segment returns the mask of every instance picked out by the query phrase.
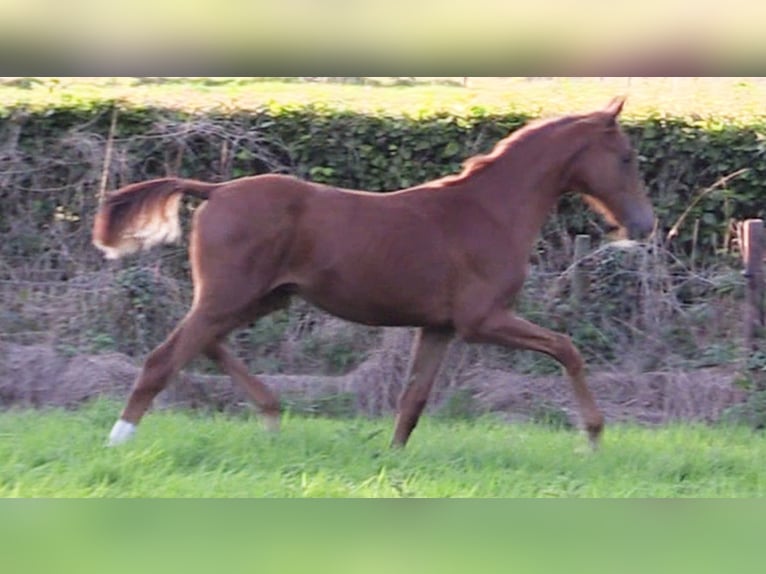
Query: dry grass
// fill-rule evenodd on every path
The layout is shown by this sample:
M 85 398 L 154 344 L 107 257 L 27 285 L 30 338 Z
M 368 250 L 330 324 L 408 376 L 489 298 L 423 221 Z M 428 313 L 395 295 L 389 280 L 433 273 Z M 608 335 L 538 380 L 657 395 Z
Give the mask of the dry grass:
M 73 408 L 97 398 L 125 398 L 139 370 L 138 361 L 118 353 L 65 357 L 46 345 L 0 344 L 0 405 L 22 407 L 60 406 Z M 711 422 L 718 420 L 726 409 L 742 401 L 744 393 L 733 385 L 735 373 L 726 366 L 689 371 L 671 370 L 658 372 L 604 371 L 591 373 L 589 383 L 609 422 L 637 422 L 645 424 L 660 424 L 678 420 Z M 296 375 L 263 375 L 263 381 L 280 393 L 287 408 L 303 413 L 387 415 L 393 412 L 401 389 L 411 335 L 405 329 L 386 329 L 383 338 L 384 344 L 357 368 L 342 376 Z M 431 405 L 431 412 L 440 413 L 452 397 L 462 397 L 471 403 L 452 405 L 452 414 L 462 416 L 499 411 L 514 420 L 537 420 L 564 416 L 573 424 L 577 415 L 568 383 L 562 375 L 528 375 L 484 367 L 480 363 L 466 364 L 454 370 L 463 350 L 456 348 L 447 366 L 448 374 L 438 381 Z M 185 371 L 158 399 L 158 405 L 235 412 L 249 407 L 243 392 L 226 377 Z M 337 410 L 345 398 L 353 402 Z

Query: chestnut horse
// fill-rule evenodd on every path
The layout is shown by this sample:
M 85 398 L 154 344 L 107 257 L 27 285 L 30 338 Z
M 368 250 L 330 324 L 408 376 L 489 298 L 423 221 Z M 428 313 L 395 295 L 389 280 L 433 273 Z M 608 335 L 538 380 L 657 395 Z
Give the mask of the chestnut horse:
M 108 441 L 113 446 L 130 438 L 151 403 L 171 377 L 202 352 L 243 387 L 262 412 L 269 429 L 279 428 L 280 406 L 276 395 L 224 346 L 228 332 L 287 305 L 294 294 L 343 319 L 371 325 L 418 327 L 409 372 L 399 404 L 392 445 L 404 446 L 420 416 L 449 343 L 456 335 L 468 342 L 489 343 L 546 353 L 562 364 L 571 381 L 583 425 L 594 448 L 598 443 L 604 420 L 586 384 L 583 358 L 567 336 L 542 328 L 517 316 L 511 307 L 525 279 L 530 251 L 545 219 L 565 191 L 582 191 L 590 205 L 636 238 L 653 230 L 654 214 L 640 177 L 634 149 L 616 121 L 625 99 L 616 97 L 604 110 L 530 123 L 498 143 L 490 153 L 469 159 L 461 173 L 386 194 L 340 189 L 278 174 L 266 174 L 214 184 L 179 178 L 163 178 L 132 184 L 109 194 L 95 217 L 93 240 L 110 259 L 180 237 L 178 207 L 183 194 L 207 201 L 196 212 L 189 244 L 194 291 L 192 308 L 166 340 L 150 353 Z

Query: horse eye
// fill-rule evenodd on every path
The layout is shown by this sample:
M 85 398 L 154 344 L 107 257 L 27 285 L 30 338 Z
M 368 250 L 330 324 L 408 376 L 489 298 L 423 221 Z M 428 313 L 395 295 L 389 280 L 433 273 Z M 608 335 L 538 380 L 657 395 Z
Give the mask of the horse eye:
M 632 156 L 631 154 L 627 154 L 627 155 L 622 156 L 621 160 L 623 164 L 630 164 L 632 160 Z

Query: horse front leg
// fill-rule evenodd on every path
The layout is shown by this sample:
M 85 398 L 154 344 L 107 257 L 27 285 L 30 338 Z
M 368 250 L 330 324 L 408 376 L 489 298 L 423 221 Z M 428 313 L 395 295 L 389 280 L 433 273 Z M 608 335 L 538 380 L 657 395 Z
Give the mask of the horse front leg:
M 579 351 L 567 336 L 536 325 L 517 316 L 505 309 L 490 314 L 481 322 L 463 335 L 468 342 L 477 342 L 499 344 L 510 348 L 532 350 L 544 353 L 557 360 L 564 368 L 571 382 L 584 429 L 594 450 L 598 447 L 604 424 L 604 418 L 595 401 L 586 383 L 584 362 Z
M 413 346 L 405 387 L 399 399 L 399 405 L 394 434 L 391 446 L 396 447 L 404 447 L 412 431 L 415 427 L 426 404 L 431 389 L 446 351 L 453 337 L 453 330 L 422 328 L 417 330 Z

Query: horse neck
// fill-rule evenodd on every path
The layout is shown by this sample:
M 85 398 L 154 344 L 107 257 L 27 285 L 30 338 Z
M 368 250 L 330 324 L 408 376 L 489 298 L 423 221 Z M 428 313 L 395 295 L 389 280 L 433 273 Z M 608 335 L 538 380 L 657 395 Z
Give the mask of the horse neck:
M 527 140 L 521 140 L 499 157 L 481 173 L 476 174 L 476 187 L 481 189 L 486 208 L 497 217 L 505 218 L 509 227 L 527 230 L 536 235 L 566 188 L 566 172 L 571 161 L 584 144 L 585 125 L 575 123 L 555 128 L 546 138 L 544 133 L 535 134 Z

